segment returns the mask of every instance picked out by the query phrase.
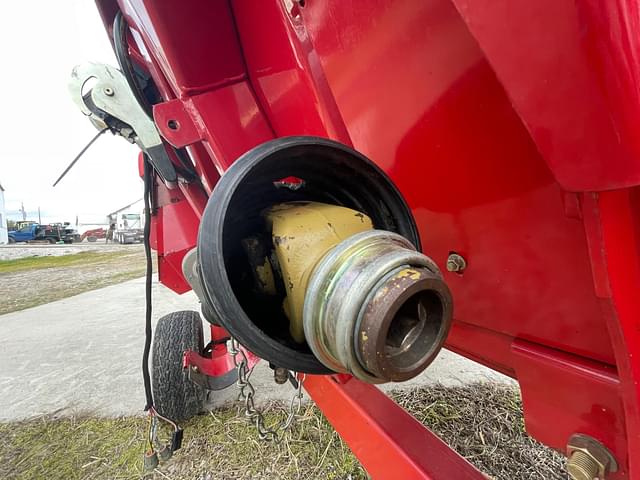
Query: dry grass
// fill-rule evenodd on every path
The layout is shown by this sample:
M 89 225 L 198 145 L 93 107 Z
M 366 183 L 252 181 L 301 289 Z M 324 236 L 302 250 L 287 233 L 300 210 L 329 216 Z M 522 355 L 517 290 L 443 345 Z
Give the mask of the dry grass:
M 182 448 L 171 461 L 161 466 L 152 476 L 156 479 L 343 479 L 365 479 L 367 474 L 315 406 L 308 404 L 291 433 L 279 444 L 261 442 L 256 437 L 254 428 L 241 417 L 235 407 L 224 408 L 193 419 L 185 425 L 185 439 Z M 436 386 L 394 393 L 396 400 L 482 470 L 496 479 L 565 479 L 562 456 L 531 440 L 524 432 L 519 396 L 516 389 L 488 384 L 477 384 L 468 386 L 451 388 Z M 97 419 L 88 417 L 56 420 L 43 417 L 22 423 L 0 424 L 0 478 L 15 479 L 63 478 L 68 479 L 126 479 L 140 478 L 145 424 L 145 418 Z M 285 415 L 283 407 L 271 403 L 266 412 L 268 422 L 279 422 Z
M 540 480 L 566 479 L 564 456 L 540 444 L 525 433 L 521 400 L 518 392 L 513 387 L 501 386 L 488 383 L 478 383 L 470 386 L 451 388 L 436 386 L 394 393 L 395 400 L 482 471 L 497 479 Z
M 11 260 L 0 260 L 0 281 L 3 297 L 0 303 L 0 315 L 17 311 L 48 303 L 85 292 L 144 276 L 146 262 L 142 248 L 124 248 L 120 251 L 100 252 L 90 251 L 58 256 L 29 257 Z

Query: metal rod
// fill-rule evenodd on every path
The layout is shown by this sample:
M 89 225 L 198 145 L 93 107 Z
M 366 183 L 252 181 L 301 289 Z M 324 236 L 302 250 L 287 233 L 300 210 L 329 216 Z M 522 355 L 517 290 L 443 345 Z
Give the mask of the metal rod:
M 101 135 L 108 130 L 108 128 L 104 128 L 97 133 L 90 141 L 79 153 L 72 161 L 54 183 L 53 186 L 54 187 L 59 183 L 80 158 L 97 139 Z

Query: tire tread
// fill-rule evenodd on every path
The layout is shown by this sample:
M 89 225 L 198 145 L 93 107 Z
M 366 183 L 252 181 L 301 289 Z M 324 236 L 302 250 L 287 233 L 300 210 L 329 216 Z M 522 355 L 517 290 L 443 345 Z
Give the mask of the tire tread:
M 202 323 L 199 313 L 194 311 L 177 311 L 164 316 L 158 321 L 155 331 L 152 352 L 152 380 L 155 408 L 162 415 L 176 421 L 184 421 L 199 413 L 202 409 L 204 397 L 204 390 L 198 385 L 189 380 L 187 371 L 182 369 L 182 359 L 184 351 L 189 350 L 201 352 L 203 348 L 203 336 Z

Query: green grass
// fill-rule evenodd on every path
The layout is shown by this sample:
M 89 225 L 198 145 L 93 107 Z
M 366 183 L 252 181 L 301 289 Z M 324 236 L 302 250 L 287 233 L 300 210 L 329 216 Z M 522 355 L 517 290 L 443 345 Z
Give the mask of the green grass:
M 152 478 L 193 479 L 211 473 L 213 478 L 282 478 L 365 479 L 366 475 L 355 458 L 314 406 L 308 405 L 292 434 L 278 444 L 259 441 L 253 426 L 240 416 L 233 406 L 191 419 L 186 425 L 182 449 L 175 454 L 171 461 L 161 466 Z M 80 418 L 53 420 L 45 418 L 20 423 L 0 424 L 0 478 L 7 479 L 133 479 L 142 477 L 142 460 L 147 419 L 139 417 L 115 419 Z M 284 410 L 274 405 L 266 415 L 267 423 L 277 423 L 285 418 Z
M 186 423 L 183 447 L 170 461 L 160 466 L 152 476 L 156 479 L 323 479 L 366 479 L 366 474 L 355 457 L 315 406 L 307 403 L 292 431 L 278 444 L 258 440 L 255 429 L 233 405 L 195 418 Z M 517 388 L 480 383 L 459 387 L 430 386 L 394 394 L 396 401 L 469 460 L 493 478 L 503 480 L 523 478 L 552 480 L 567 478 L 561 455 L 537 443 L 525 434 L 519 393 Z M 0 479 L 132 479 L 141 477 L 146 424 L 146 418 L 99 419 L 87 417 L 54 420 L 44 417 L 24 422 L 0 424 Z M 279 405 L 271 403 L 265 412 L 267 424 L 272 425 L 285 419 L 285 410 Z
M 51 268 L 60 268 L 78 266 L 83 266 L 111 261 L 120 257 L 132 253 L 127 251 L 119 252 L 98 252 L 90 251 L 75 254 L 56 256 L 25 257 L 25 258 L 6 260 L 0 260 L 0 273 L 14 273 L 24 271 Z

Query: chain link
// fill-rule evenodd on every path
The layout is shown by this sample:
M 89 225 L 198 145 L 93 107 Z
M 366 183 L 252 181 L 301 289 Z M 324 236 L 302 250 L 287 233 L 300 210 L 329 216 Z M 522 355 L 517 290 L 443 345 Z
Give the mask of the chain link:
M 250 381 L 250 377 L 253 371 L 253 367 L 249 369 L 247 358 L 239 343 L 236 339 L 231 338 L 229 352 L 232 356 L 233 361 L 237 370 L 238 378 L 237 383 L 239 390 L 238 401 L 244 401 L 245 410 L 244 414 L 256 427 L 260 440 L 273 441 L 277 443 L 281 440 L 280 433 L 284 433 L 290 429 L 301 409 L 303 396 L 302 388 L 306 375 L 297 379 L 297 385 L 295 392 L 291 399 L 288 411 L 287 418 L 274 427 L 267 427 L 263 414 L 255 406 L 254 397 L 256 392 Z M 291 372 L 296 379 L 297 377 L 295 372 Z

